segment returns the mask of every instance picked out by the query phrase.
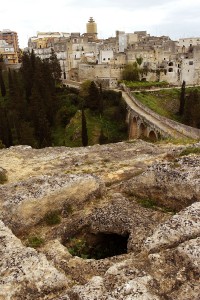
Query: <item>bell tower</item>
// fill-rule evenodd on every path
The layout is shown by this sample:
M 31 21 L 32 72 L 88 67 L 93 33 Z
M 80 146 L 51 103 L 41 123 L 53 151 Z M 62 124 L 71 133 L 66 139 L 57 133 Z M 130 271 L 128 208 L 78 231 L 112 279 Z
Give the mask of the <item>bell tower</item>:
M 86 25 L 86 30 L 87 34 L 93 36 L 93 38 L 97 39 L 97 25 L 93 18 L 91 16 L 87 24 Z

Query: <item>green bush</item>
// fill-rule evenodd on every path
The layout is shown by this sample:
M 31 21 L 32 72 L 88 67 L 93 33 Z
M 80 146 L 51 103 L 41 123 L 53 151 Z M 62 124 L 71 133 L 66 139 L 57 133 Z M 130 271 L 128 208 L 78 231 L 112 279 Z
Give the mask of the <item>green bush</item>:
M 88 258 L 88 247 L 86 241 L 84 239 L 72 238 L 70 241 L 70 242 L 68 246 L 68 250 L 70 254 L 74 256 L 78 256 L 85 259 Z
M 143 199 L 138 199 L 138 203 L 143 207 L 148 208 L 155 208 L 156 204 L 156 202 L 151 199 L 145 198 Z
M 37 248 L 41 246 L 44 242 L 45 241 L 41 238 L 37 236 L 32 236 L 28 238 L 28 242 L 27 245 L 28 247 Z
M 160 82 L 156 82 L 140 81 L 129 81 L 125 80 L 122 82 L 124 82 L 126 86 L 132 89 L 144 88 L 159 87 L 165 87 L 169 85 L 168 83 L 164 81 Z
M 183 156 L 191 154 L 200 154 L 200 148 L 193 147 L 189 147 L 185 149 L 178 155 Z
M 58 211 L 51 211 L 47 213 L 46 213 L 44 217 L 44 222 L 45 220 L 46 224 L 52 226 L 50 225 L 55 225 L 60 223 L 61 222 L 61 218 Z

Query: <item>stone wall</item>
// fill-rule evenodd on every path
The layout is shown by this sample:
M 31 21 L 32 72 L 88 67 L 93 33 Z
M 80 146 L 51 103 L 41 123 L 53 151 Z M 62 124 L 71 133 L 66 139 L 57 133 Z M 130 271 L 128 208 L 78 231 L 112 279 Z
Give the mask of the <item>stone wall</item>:
M 88 79 L 91 80 L 102 79 L 106 78 L 110 78 L 110 80 L 117 80 L 121 79 L 121 75 L 123 68 L 123 66 L 115 66 L 104 64 L 100 65 L 88 64 L 79 64 L 78 72 L 79 76 L 79 81 L 83 81 Z

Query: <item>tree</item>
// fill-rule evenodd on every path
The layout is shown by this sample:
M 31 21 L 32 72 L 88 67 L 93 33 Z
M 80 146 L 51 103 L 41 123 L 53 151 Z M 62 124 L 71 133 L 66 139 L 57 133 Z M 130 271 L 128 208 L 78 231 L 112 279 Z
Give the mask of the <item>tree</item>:
M 55 84 L 59 83 L 60 81 L 61 76 L 62 72 L 59 61 L 55 52 L 52 47 L 51 50 L 51 54 L 49 59 L 51 70 L 52 75 L 55 81 Z
M 91 81 L 89 80 L 87 80 L 83 82 L 80 87 L 79 96 L 83 99 L 87 99 L 89 96 L 89 86 L 91 85 Z
M 100 99 L 99 90 L 94 81 L 92 81 L 89 87 L 89 91 L 88 89 L 89 94 L 87 100 L 87 104 L 86 102 L 87 107 L 91 109 L 92 110 L 98 110 L 99 108 L 99 101 Z
M 5 97 L 6 95 L 6 88 L 4 82 L 2 71 L 1 67 L 0 69 L 0 83 L 1 93 L 2 97 Z
M 12 136 L 9 122 L 8 121 L 7 112 L 5 107 L 3 107 L 0 103 L 0 139 L 6 147 L 10 147 L 13 143 L 12 142 Z
M 32 94 L 30 98 L 30 108 L 32 117 L 32 121 L 34 128 L 36 137 L 38 142 L 38 146 L 41 147 L 50 146 L 51 144 L 51 136 L 49 123 L 46 114 L 44 105 L 39 88 L 35 83 L 32 90 Z
M 182 116 L 183 115 L 185 106 L 185 87 L 186 83 L 183 79 L 183 81 L 181 89 L 180 99 L 179 114 Z
M 141 57 L 136 57 L 136 61 L 139 66 L 141 66 L 142 62 L 143 62 L 143 58 L 140 56 Z
M 6 70 L 6 65 L 4 61 L 3 55 L 1 53 L 0 55 L 0 69 L 2 70 Z
M 82 109 L 82 116 L 81 114 L 82 118 L 82 144 L 83 146 L 87 146 L 88 144 L 88 139 L 87 126 L 85 114 L 83 107 Z
M 135 64 L 127 64 L 124 69 L 122 73 L 122 77 L 124 80 L 131 81 L 139 81 L 140 77 L 139 79 L 139 70 L 137 66 L 137 63 L 133 63 Z
M 95 110 L 99 110 L 100 108 L 100 95 L 99 90 L 94 81 L 86 80 L 81 84 L 80 93 L 80 97 L 84 100 L 83 102 L 83 106 L 89 108 L 94 111 Z
M 186 96 L 185 107 L 183 117 L 183 121 L 188 125 L 194 127 L 200 128 L 200 92 L 196 89 L 194 90 L 192 90 L 188 96 L 187 98 Z
M 100 82 L 99 94 L 99 98 L 98 109 L 100 114 L 104 113 L 103 112 L 103 96 L 102 85 Z
M 22 79 L 25 91 L 26 97 L 27 102 L 29 102 L 29 98 L 30 98 L 34 81 L 35 72 L 35 68 L 36 60 L 38 61 L 39 60 L 38 56 L 37 59 L 32 49 L 32 52 L 24 52 L 21 59 L 22 60 L 22 64 L 20 70 L 20 71 L 22 75 Z

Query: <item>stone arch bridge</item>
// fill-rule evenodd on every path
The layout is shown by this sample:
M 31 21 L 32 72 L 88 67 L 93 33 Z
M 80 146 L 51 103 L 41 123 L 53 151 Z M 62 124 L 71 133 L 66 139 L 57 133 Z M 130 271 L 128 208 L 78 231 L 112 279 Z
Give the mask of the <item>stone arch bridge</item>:
M 129 133 L 129 139 L 146 138 L 151 139 L 149 140 L 155 141 L 161 138 L 188 138 L 200 140 L 200 129 L 195 128 L 182 124 L 161 116 L 157 114 L 141 103 L 136 99 L 127 87 L 123 84 L 122 89 L 123 89 L 122 94 L 123 99 L 127 102 L 127 116 L 126 121 L 128 125 Z

